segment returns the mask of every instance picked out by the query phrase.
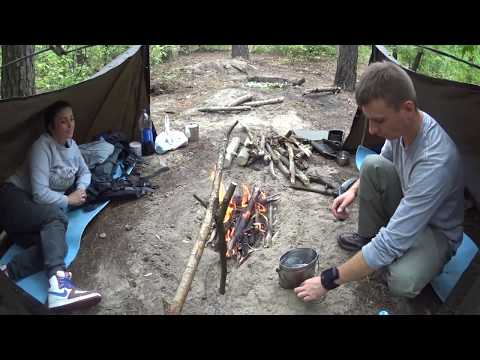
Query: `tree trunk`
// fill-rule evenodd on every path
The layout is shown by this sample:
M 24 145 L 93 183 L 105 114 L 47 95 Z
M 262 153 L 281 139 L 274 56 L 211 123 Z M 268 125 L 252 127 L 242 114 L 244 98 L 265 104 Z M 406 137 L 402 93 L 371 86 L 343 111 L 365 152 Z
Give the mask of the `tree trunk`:
M 232 45 L 232 58 L 238 57 L 239 56 L 247 60 L 249 59 L 249 50 L 248 45 Z
M 417 53 L 412 65 L 411 69 L 415 72 L 417 72 L 418 69 L 420 64 L 421 59 L 423 55 L 423 49 L 420 49 Z
M 4 98 L 21 97 L 30 96 L 35 94 L 35 73 L 33 57 L 27 57 L 27 58 L 8 66 L 2 68 L 1 79 L 1 97 Z M 2 65 L 3 65 L 20 58 L 34 53 L 34 45 L 2 45 Z
M 338 51 L 337 62 L 337 66 L 335 78 L 335 85 L 352 92 L 355 88 L 357 73 L 358 45 L 340 45 Z

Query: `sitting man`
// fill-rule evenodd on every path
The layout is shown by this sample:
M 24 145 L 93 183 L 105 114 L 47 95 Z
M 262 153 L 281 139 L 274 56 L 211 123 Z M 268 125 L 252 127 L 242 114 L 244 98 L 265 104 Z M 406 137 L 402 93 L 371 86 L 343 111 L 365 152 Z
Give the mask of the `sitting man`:
M 75 121 L 71 105 L 63 101 L 58 101 L 45 110 L 45 124 L 46 132 L 35 141 L 24 164 L 0 186 L 0 225 L 7 233 L 13 242 L 26 249 L 18 254 L 7 264 L 0 265 L 0 270 L 14 282 L 46 269 L 49 281 L 48 304 L 49 309 L 65 309 L 98 303 L 101 298 L 100 293 L 78 290 L 71 280 L 71 273 L 67 272 L 64 260 L 67 253 L 67 246 L 65 236 L 68 224 L 67 211 L 69 207 L 82 205 L 86 198 L 86 190 L 91 180 L 91 175 L 73 137 Z M 65 194 L 69 188 L 74 191 Z
M 366 158 L 361 169 L 359 180 L 345 193 L 336 198 L 331 206 L 335 218 L 342 220 L 348 217 L 347 207 L 359 196 L 358 233 L 342 234 L 337 237 L 339 245 L 344 249 L 358 252 L 344 264 L 322 271 L 321 276 L 306 280 L 294 290 L 298 297 L 305 301 L 316 300 L 341 284 L 360 279 L 379 269 L 384 270 L 389 290 L 393 295 L 414 298 L 440 272 L 459 246 L 463 237 L 464 187 L 461 160 L 454 142 L 431 116 L 417 108 L 416 94 L 412 81 L 405 71 L 393 63 L 379 62 L 370 65 L 364 73 L 356 91 L 356 101 L 369 121 L 369 133 L 386 139 L 380 155 L 371 155 Z

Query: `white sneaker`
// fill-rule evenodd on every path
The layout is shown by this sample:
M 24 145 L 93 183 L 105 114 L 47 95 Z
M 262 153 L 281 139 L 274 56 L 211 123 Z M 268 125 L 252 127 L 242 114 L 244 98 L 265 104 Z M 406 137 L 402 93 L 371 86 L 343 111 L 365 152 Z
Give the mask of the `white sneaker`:
M 57 271 L 56 275 L 52 276 L 49 280 L 50 286 L 48 292 L 48 308 L 54 310 L 61 309 L 63 310 L 68 309 L 81 308 L 97 304 L 101 299 L 101 295 L 98 293 L 90 291 L 83 291 L 76 288 L 75 284 L 71 280 L 72 276 L 71 272 Z
M 2 272 L 5 276 L 9 278 L 10 277 L 7 269 L 7 265 L 0 265 L 0 272 Z

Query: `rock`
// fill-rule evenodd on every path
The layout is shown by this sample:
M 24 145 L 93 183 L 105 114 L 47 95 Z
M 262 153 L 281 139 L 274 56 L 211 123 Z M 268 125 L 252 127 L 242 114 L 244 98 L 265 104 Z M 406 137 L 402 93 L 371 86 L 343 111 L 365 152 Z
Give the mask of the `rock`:
M 128 224 L 127 223 L 124 227 L 126 231 L 130 231 L 132 228 L 132 226 Z
M 99 234 L 99 237 L 102 239 L 106 238 L 107 234 L 106 236 L 106 233 L 103 232 Z

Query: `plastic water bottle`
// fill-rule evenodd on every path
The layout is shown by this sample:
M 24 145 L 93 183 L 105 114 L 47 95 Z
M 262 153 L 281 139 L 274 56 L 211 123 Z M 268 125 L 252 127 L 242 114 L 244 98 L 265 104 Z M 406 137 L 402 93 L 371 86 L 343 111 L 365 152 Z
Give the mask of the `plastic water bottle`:
M 142 151 L 143 155 L 150 155 L 155 152 L 154 148 L 153 129 L 152 131 L 153 126 L 152 122 L 145 108 L 141 115 L 139 120 L 139 124 L 141 131 L 141 135 Z

